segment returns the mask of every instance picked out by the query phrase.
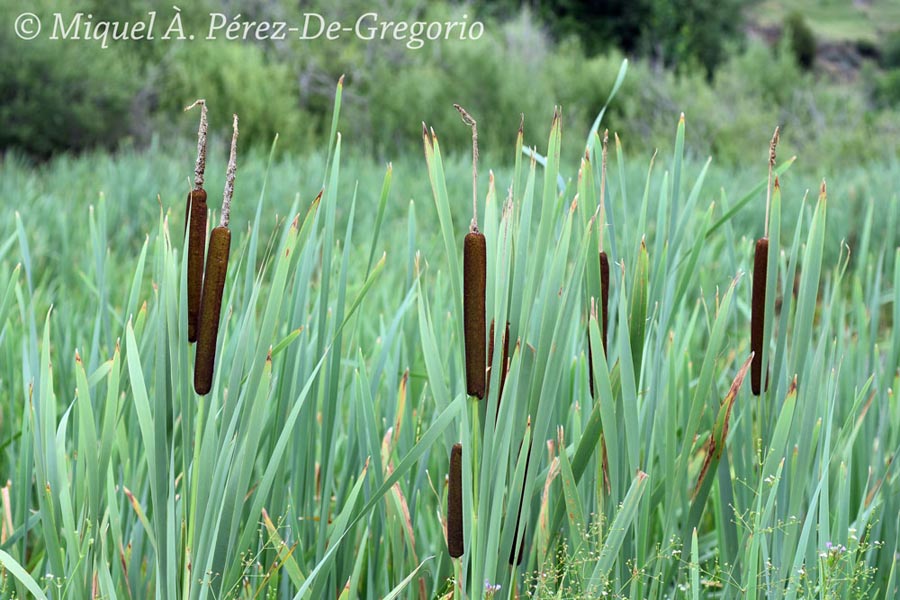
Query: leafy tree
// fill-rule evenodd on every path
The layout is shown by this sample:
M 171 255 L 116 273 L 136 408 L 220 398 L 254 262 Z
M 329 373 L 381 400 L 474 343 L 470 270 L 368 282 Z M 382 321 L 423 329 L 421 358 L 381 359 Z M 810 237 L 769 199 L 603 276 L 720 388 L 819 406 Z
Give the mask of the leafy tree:
M 816 54 L 816 41 L 815 36 L 802 14 L 798 12 L 792 12 L 786 19 L 784 29 L 784 33 L 789 41 L 790 48 L 798 64 L 803 68 L 807 70 L 812 69 Z

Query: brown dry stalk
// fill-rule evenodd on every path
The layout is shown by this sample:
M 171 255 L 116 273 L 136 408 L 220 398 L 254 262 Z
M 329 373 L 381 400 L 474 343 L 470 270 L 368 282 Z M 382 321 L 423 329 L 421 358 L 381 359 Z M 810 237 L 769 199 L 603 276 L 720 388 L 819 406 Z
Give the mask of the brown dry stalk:
M 207 148 L 208 116 L 208 111 L 206 103 L 204 99 L 198 99 L 192 104 L 184 109 L 186 112 L 197 106 L 201 107 L 200 123 L 198 130 L 198 136 L 197 157 L 195 167 L 194 190 L 203 188 Z
M 194 385 L 196 393 L 204 395 L 210 391 L 213 378 L 221 308 L 230 250 L 231 233 L 227 226 L 228 222 L 227 209 L 230 205 L 233 195 L 236 166 L 236 142 L 238 134 L 238 122 L 236 114 L 233 121 L 233 134 L 230 155 L 226 175 L 226 182 L 224 194 L 222 224 L 212 230 L 210 239 L 199 312 L 197 338 L 197 350 L 195 359 Z
M 734 379 L 727 394 L 720 404 L 720 413 L 718 417 L 719 421 L 711 432 L 707 444 L 706 455 L 691 497 L 692 504 L 696 499 L 697 495 L 709 470 L 713 460 L 720 460 L 724 451 L 728 433 L 731 413 L 736 399 L 747 373 L 752 364 L 753 356 L 751 355 L 742 365 Z
M 764 237 L 768 238 L 769 217 L 772 186 L 772 176 L 776 161 L 776 151 L 780 136 L 780 129 L 777 125 L 770 142 L 769 151 L 767 190 L 764 235 Z
M 462 489 L 462 447 L 461 443 L 455 443 L 451 450 L 448 489 L 447 524 L 447 536 L 448 550 L 451 557 L 459 558 L 464 552 L 463 510 Z
M 231 144 L 229 159 L 226 171 L 226 179 L 223 198 L 222 212 L 220 223 L 220 227 L 228 227 L 229 223 L 231 203 L 234 191 L 234 183 L 236 171 L 236 146 L 238 134 L 238 117 L 235 113 L 233 116 L 233 134 Z
M 467 394 L 483 399 L 485 394 L 486 366 L 486 313 L 485 305 L 486 283 L 486 241 L 483 233 L 471 232 L 465 236 L 463 264 L 464 274 L 463 288 L 464 298 L 464 322 Z
M 599 202 L 599 246 L 602 253 L 603 247 L 605 224 L 605 196 L 607 172 L 608 154 L 608 130 L 604 130 L 604 134 L 602 140 L 601 163 L 601 176 Z

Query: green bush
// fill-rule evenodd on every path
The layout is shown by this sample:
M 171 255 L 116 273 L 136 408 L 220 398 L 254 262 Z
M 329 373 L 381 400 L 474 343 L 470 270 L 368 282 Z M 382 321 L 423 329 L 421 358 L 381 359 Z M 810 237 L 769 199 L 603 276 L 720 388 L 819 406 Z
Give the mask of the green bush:
M 887 69 L 900 67 L 900 30 L 889 33 L 881 44 L 880 57 L 880 61 L 881 66 Z
M 807 71 L 813 67 L 816 55 L 816 42 L 815 35 L 802 14 L 798 12 L 793 12 L 785 19 L 784 32 L 788 39 L 790 47 L 798 64 Z
M 900 68 L 893 68 L 875 76 L 874 86 L 874 100 L 881 106 L 897 106 L 900 102 Z
M 199 97 L 205 98 L 209 105 L 211 129 L 230 136 L 231 114 L 236 112 L 241 118 L 241 145 L 270 145 L 276 133 L 280 135 L 279 147 L 289 149 L 307 149 L 313 141 L 314 121 L 300 109 L 297 88 L 288 66 L 268 60 L 261 48 L 250 44 L 217 42 L 178 46 L 159 68 L 159 78 L 156 84 L 159 94 L 158 114 L 163 124 L 180 115 L 183 108 Z M 196 123 L 196 114 L 177 119 L 181 131 L 186 121 Z
M 126 56 L 120 56 L 92 45 L 71 44 L 62 52 L 58 42 L 39 39 L 26 42 L 15 37 L 10 26 L 0 29 L 0 53 L 4 58 L 0 63 L 0 149 L 15 147 L 33 156 L 44 158 L 61 151 L 78 151 L 95 147 L 112 147 L 129 129 L 130 121 L 140 115 L 131 115 L 132 100 L 139 84 L 139 68 Z

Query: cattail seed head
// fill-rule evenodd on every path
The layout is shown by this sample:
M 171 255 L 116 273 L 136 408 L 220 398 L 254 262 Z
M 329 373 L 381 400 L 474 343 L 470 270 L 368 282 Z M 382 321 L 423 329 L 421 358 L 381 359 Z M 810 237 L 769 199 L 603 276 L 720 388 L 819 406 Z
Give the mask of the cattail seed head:
M 187 302 L 188 340 L 191 344 L 197 340 L 197 323 L 199 312 L 203 280 L 207 223 L 207 213 L 206 192 L 201 188 L 189 192 L 186 207 L 185 226 L 188 246 L 187 251 Z
M 600 299 L 601 309 L 601 320 L 602 346 L 605 355 L 608 355 L 607 348 L 609 316 L 608 318 L 609 303 L 610 266 L 608 256 L 606 252 L 600 250 L 599 255 L 601 290 L 601 295 Z M 588 343 L 588 360 L 589 380 L 591 396 L 593 397 L 595 392 L 595 386 L 593 368 L 593 355 L 590 343 Z M 589 327 L 588 329 L 588 338 L 589 336 Z
M 197 323 L 202 287 L 207 226 L 207 194 L 203 188 L 207 148 L 208 112 L 205 100 L 199 99 L 185 109 L 190 110 L 196 106 L 200 106 L 200 118 L 198 133 L 197 155 L 194 174 L 194 188 L 188 195 L 185 212 L 185 232 L 188 236 L 187 261 L 188 341 L 192 344 L 197 339 Z
M 602 341 L 604 353 L 608 355 L 607 348 L 609 313 L 609 295 L 610 273 L 610 266 L 608 257 L 605 251 L 599 252 L 601 283 L 601 296 L 602 318 Z
M 751 367 L 751 388 L 754 395 L 758 396 L 763 388 L 762 378 L 765 371 L 765 389 L 768 389 L 768 380 L 767 365 L 763 365 L 763 358 L 765 311 L 766 287 L 767 283 L 768 239 L 764 237 L 757 241 L 755 252 L 752 287 L 751 322 L 751 350 L 754 354 Z
M 486 374 L 486 324 L 485 305 L 486 283 L 486 241 L 484 235 L 478 232 L 471 232 L 465 236 L 463 264 L 464 278 L 464 323 L 467 393 L 480 399 L 484 399 Z
M 462 497 L 462 447 L 461 443 L 455 443 L 451 450 L 448 489 L 447 526 L 447 540 L 450 557 L 458 558 L 464 554 L 464 543 Z
M 213 229 L 210 237 L 206 268 L 201 297 L 197 330 L 197 347 L 195 359 L 194 387 L 197 394 L 204 395 L 210 391 L 213 377 L 220 315 L 230 249 L 231 233 L 228 228 L 219 226 Z
M 231 233 L 228 227 L 231 202 L 233 198 L 236 169 L 236 145 L 238 134 L 238 116 L 233 114 L 233 131 L 224 190 L 220 225 L 212 230 L 210 238 L 199 311 L 197 334 L 197 349 L 195 357 L 194 388 L 196 393 L 206 395 L 211 389 L 214 370 L 220 315 L 230 249 Z

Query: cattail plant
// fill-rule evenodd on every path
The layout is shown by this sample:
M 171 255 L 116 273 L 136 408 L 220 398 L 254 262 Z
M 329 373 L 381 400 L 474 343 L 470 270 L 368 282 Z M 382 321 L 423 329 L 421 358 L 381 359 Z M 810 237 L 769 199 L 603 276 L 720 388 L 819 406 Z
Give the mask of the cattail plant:
M 769 215 L 772 187 L 772 173 L 775 166 L 776 156 L 776 148 L 779 138 L 779 129 L 777 126 L 770 143 L 769 154 L 769 172 L 767 188 L 764 236 L 757 241 L 755 250 L 752 289 L 751 318 L 751 350 L 753 354 L 751 369 L 751 392 L 758 397 L 763 389 L 768 390 L 768 368 L 763 363 L 764 332 L 765 322 L 765 306 L 767 279 L 768 251 L 769 241 L 768 237 Z M 775 186 L 779 185 L 776 177 Z M 765 373 L 765 382 L 762 381 Z
M 452 446 L 450 461 L 448 491 L 447 520 L 447 539 L 449 555 L 453 558 L 459 558 L 464 552 L 463 512 L 462 491 L 462 443 L 457 443 Z
M 185 211 L 185 231 L 188 239 L 187 258 L 187 308 L 188 340 L 191 344 L 197 340 L 197 325 L 202 292 L 207 224 L 207 195 L 203 187 L 207 147 L 207 106 L 204 99 L 198 99 L 184 111 L 200 106 L 201 112 L 198 133 L 197 156 L 194 174 L 194 186 L 188 195 Z
M 231 232 L 228 227 L 230 215 L 230 207 L 233 195 L 236 169 L 236 147 L 238 132 L 238 116 L 233 115 L 233 134 L 226 174 L 220 225 L 213 229 L 210 238 L 198 320 L 197 341 L 197 349 L 195 359 L 194 386 L 196 393 L 204 395 L 210 392 L 213 376 L 221 307 L 230 249 Z
M 601 306 L 602 344 L 604 354 L 608 355 L 607 348 L 610 269 L 608 254 L 603 250 L 604 219 L 605 209 L 605 194 L 607 170 L 608 146 L 608 130 L 605 130 L 602 142 L 601 176 L 599 208 L 599 258 L 601 293 L 600 302 Z M 592 397 L 594 394 L 593 357 L 591 347 L 588 343 L 588 357 L 590 389 Z
M 487 253 L 485 236 L 478 230 L 477 219 L 477 169 L 478 151 L 476 122 L 459 104 L 454 105 L 464 122 L 472 128 L 473 154 L 472 180 L 473 184 L 473 216 L 469 232 L 464 239 L 463 273 L 464 277 L 463 296 L 467 393 L 480 399 L 484 399 L 486 387 L 486 312 L 485 308 L 486 286 L 486 257 Z
M 601 179 L 599 201 L 600 226 L 599 231 L 599 257 L 601 281 L 601 304 L 602 342 L 604 353 L 607 355 L 608 322 L 610 270 L 608 254 L 604 251 L 605 207 L 605 197 L 608 157 L 608 130 L 605 129 L 602 144 Z

